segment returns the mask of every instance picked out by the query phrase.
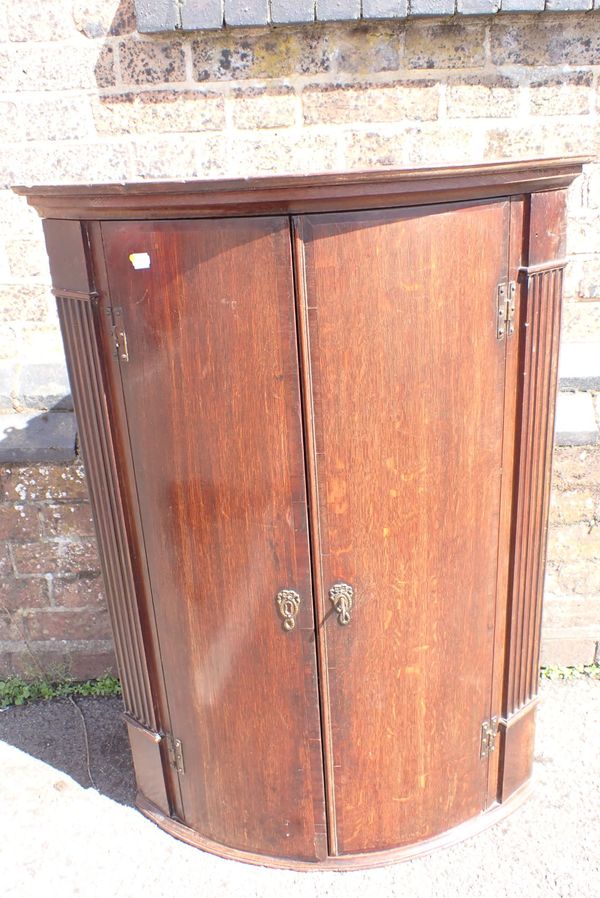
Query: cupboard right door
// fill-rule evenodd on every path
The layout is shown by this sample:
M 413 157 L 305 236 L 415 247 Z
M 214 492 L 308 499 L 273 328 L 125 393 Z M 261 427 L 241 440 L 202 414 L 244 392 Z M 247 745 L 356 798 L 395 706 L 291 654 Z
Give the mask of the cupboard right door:
M 308 389 L 308 421 L 313 433 L 313 548 L 320 591 L 319 608 L 331 851 L 340 854 L 379 850 L 423 840 L 479 814 L 485 806 L 488 761 L 481 758 L 481 727 L 490 713 L 498 567 L 508 556 L 500 523 L 505 388 L 506 340 L 498 340 L 497 287 L 507 276 L 510 201 L 496 200 L 471 204 L 311 215 L 295 219 L 301 318 Z

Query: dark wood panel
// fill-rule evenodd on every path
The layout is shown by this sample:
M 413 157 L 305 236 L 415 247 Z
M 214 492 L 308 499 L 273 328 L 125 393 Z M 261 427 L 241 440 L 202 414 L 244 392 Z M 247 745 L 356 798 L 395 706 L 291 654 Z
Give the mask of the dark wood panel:
M 160 734 L 147 729 L 125 715 L 125 719 L 131 748 L 137 786 L 143 795 L 155 805 L 168 814 L 169 800 L 167 795 L 161 745 L 163 738 Z
M 499 730 L 499 752 L 500 766 L 502 773 L 498 798 L 502 802 L 506 801 L 526 783 L 530 780 L 532 774 L 537 700 L 533 700 L 529 703 L 509 720 L 501 720 Z
M 245 215 L 307 212 L 323 210 L 386 207 L 502 196 L 568 186 L 589 157 L 572 157 L 495 163 L 430 169 L 388 170 L 193 182 L 176 182 L 47 187 L 15 187 L 16 192 L 25 195 L 42 216 L 61 218 L 113 219 L 176 218 L 200 216 Z
M 121 367 L 130 438 L 173 734 L 182 741 L 186 772 L 180 776 L 185 822 L 205 837 L 239 849 L 311 860 L 326 855 L 324 802 L 300 407 L 289 224 L 283 219 L 103 224 L 112 302 L 122 309 L 120 320 L 127 333 L 129 359 Z M 295 628 L 286 632 L 276 601 L 278 590 L 295 589 L 302 598 Z M 147 267 L 133 268 L 131 253 L 148 254 Z
M 538 692 L 539 648 L 553 441 L 561 310 L 563 265 L 559 260 L 564 254 L 565 197 L 562 191 L 531 197 L 528 240 L 528 265 L 521 271 L 526 295 L 520 366 L 519 423 L 516 461 L 517 473 L 511 580 L 511 594 L 508 629 L 508 662 L 503 710 L 503 717 L 508 718 L 529 702 Z
M 77 292 L 84 295 L 93 292 L 93 283 L 87 248 L 87 237 L 84 224 L 80 221 L 74 221 L 50 219 L 43 221 L 44 236 L 49 260 L 52 283 L 54 292 L 60 294 Z
M 509 202 L 465 206 L 314 216 L 299 221 L 305 254 L 305 295 L 312 377 L 321 564 L 320 626 L 326 628 L 336 826 L 339 853 L 376 850 L 426 839 L 482 811 L 486 800 L 487 762 L 480 758 L 481 725 L 490 711 L 499 548 L 507 562 L 509 545 L 499 546 L 506 343 L 497 341 L 496 286 L 507 275 Z M 350 625 L 340 626 L 325 594 L 337 581 L 353 585 L 354 605 Z

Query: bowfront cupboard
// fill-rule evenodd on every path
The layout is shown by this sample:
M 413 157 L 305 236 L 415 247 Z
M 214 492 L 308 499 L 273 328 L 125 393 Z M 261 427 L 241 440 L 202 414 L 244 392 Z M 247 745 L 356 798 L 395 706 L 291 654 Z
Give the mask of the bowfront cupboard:
M 43 219 L 94 513 L 142 811 L 174 835 L 217 854 L 276 866 L 337 868 L 369 866 L 431 850 L 475 831 L 511 810 L 527 793 L 531 771 L 564 244 L 565 192 L 584 160 L 531 161 L 438 170 L 394 171 L 239 181 L 21 188 Z

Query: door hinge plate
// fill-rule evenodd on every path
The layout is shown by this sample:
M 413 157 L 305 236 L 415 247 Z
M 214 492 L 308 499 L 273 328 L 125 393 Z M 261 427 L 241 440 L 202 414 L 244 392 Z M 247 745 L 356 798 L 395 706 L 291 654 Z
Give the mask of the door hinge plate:
M 179 774 L 183 774 L 185 770 L 182 744 L 181 740 L 169 735 L 166 738 L 169 763 Z
M 129 355 L 127 335 L 123 325 L 122 307 L 111 307 L 106 310 L 111 319 L 111 330 L 114 347 L 114 352 L 115 358 L 125 362 L 129 362 Z
M 504 282 L 498 285 L 496 297 L 497 303 L 497 339 L 500 341 L 514 333 L 515 308 L 516 304 L 516 283 L 512 281 L 510 282 Z
M 480 758 L 487 758 L 495 749 L 496 738 L 498 733 L 498 717 L 493 717 L 488 720 L 484 721 L 481 726 L 481 741 Z

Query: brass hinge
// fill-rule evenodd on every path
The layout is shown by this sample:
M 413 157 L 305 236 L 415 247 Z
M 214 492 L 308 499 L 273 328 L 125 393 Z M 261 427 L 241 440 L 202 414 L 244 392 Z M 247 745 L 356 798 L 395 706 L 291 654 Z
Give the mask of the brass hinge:
M 513 281 L 499 284 L 497 288 L 497 338 L 500 342 L 507 336 L 511 336 L 514 332 L 515 307 L 516 299 L 516 283 Z
M 177 739 L 170 735 L 166 736 L 168 756 L 170 765 L 180 774 L 185 772 L 183 752 L 182 743 L 180 739 Z
M 487 757 L 494 751 L 498 729 L 498 717 L 492 717 L 491 719 L 483 722 L 481 726 L 481 742 L 480 757 L 483 758 Z
M 126 362 L 129 362 L 129 352 L 128 348 L 127 335 L 122 322 L 122 307 L 107 308 L 107 312 L 111 317 L 112 322 L 111 329 L 114 346 L 114 357 Z

